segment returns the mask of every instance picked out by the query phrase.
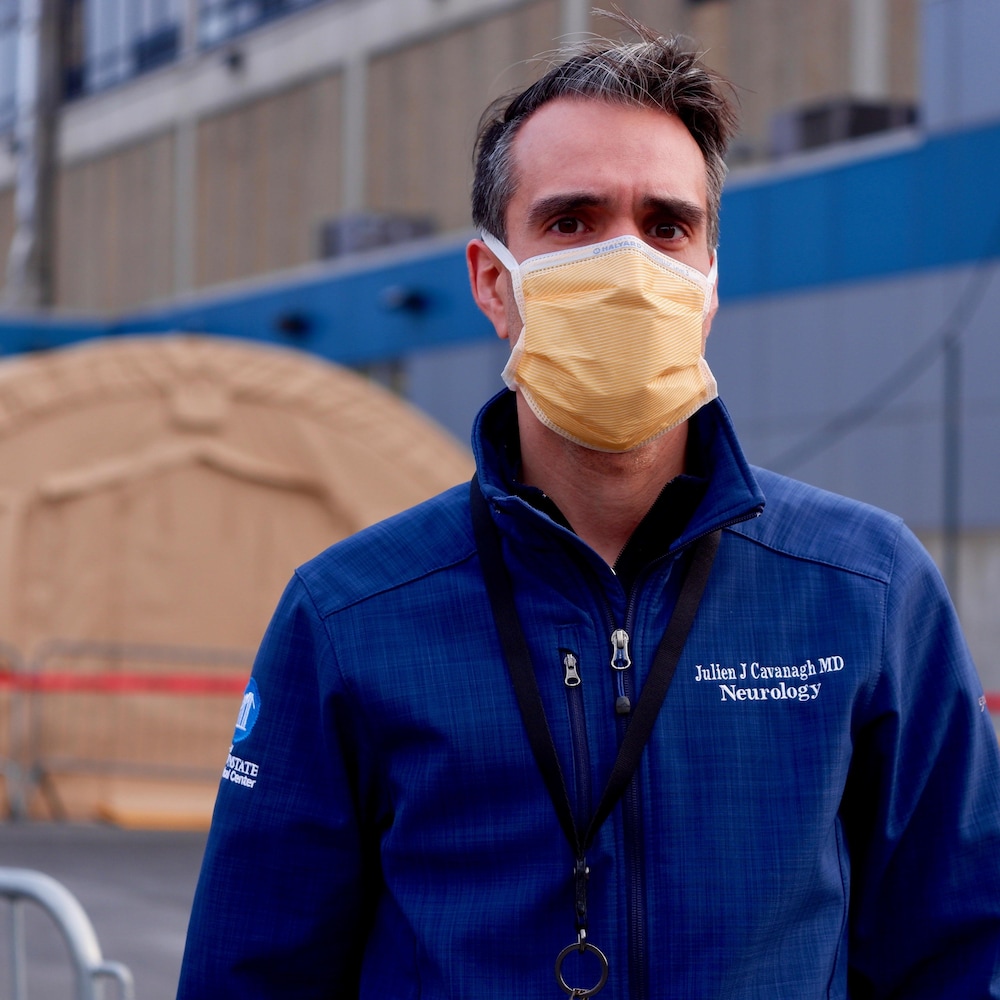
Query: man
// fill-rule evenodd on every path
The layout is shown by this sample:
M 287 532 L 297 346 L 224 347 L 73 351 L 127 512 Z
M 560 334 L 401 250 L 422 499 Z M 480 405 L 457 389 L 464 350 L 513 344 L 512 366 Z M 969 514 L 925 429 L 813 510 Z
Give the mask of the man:
M 927 556 L 897 518 L 746 465 L 702 354 L 715 306 L 715 249 L 725 146 L 737 123 L 723 84 L 677 44 L 635 26 L 639 43 L 593 45 L 486 118 L 478 148 L 473 217 L 485 234 L 467 249 L 474 298 L 512 348 L 506 391 L 485 406 L 474 429 L 477 479 L 333 547 L 295 574 L 262 645 L 224 775 L 190 926 L 179 997 L 548 998 L 556 995 L 759 1000 L 1000 997 L 1000 774 L 995 736 L 948 598 Z

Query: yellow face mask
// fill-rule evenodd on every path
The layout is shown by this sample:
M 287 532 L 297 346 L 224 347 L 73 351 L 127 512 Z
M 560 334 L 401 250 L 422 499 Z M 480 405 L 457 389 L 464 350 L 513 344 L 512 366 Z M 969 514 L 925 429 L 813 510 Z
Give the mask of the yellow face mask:
M 704 322 L 710 310 L 716 277 L 716 263 L 708 276 L 648 246 L 643 240 L 629 236 L 533 257 L 518 264 L 499 240 L 484 232 L 483 240 L 509 271 L 523 326 L 502 374 L 507 386 L 520 392 L 540 421 L 561 436 L 596 451 L 625 452 L 637 448 L 682 423 L 717 395 L 717 384 L 703 356 Z

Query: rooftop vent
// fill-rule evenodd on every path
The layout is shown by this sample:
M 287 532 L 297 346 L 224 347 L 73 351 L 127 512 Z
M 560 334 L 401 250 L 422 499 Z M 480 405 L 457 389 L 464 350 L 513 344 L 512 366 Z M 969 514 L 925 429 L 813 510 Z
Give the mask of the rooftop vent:
M 771 132 L 773 155 L 780 157 L 914 124 L 918 120 L 915 106 L 907 103 L 880 101 L 863 101 L 847 97 L 779 112 L 773 116 Z
M 432 234 L 437 229 L 431 218 L 385 213 L 363 212 L 341 216 L 327 220 L 321 225 L 319 250 L 321 258 L 328 259 L 404 242 Z

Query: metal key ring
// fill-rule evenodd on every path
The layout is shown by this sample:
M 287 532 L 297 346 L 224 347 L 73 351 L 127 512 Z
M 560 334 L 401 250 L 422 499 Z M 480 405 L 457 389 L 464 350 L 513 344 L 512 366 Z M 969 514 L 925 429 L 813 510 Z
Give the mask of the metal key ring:
M 567 995 L 572 998 L 588 998 L 594 996 L 603 988 L 607 981 L 609 973 L 609 964 L 607 958 L 600 949 L 586 941 L 582 941 L 567 946 L 559 954 L 555 963 L 555 969 L 556 977 L 560 986 Z M 566 981 L 562 973 L 562 965 L 567 956 L 574 952 L 580 953 L 589 952 L 596 956 L 601 966 L 601 973 L 599 981 L 593 986 L 589 988 L 571 987 Z

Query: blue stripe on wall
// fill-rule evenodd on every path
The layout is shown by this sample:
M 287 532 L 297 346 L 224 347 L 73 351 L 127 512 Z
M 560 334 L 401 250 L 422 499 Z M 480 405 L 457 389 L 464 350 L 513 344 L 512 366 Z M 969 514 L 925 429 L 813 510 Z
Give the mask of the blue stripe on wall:
M 932 136 L 910 148 L 784 175 L 750 181 L 735 176 L 723 198 L 720 291 L 726 301 L 743 300 L 971 262 L 1000 255 L 1000 127 L 999 123 L 976 130 Z M 107 321 L 0 319 L 0 353 L 13 353 L 121 333 L 188 331 L 293 345 L 345 364 L 364 364 L 493 335 L 468 293 L 463 238 L 449 237 L 408 244 L 396 249 L 204 293 Z M 400 293 L 417 293 L 410 307 L 400 303 Z
M 0 354 L 13 354 L 63 346 L 74 342 L 103 337 L 178 332 L 231 337 L 298 348 L 342 364 L 365 365 L 455 343 L 494 337 L 492 327 L 475 305 L 469 291 L 463 238 L 426 240 L 333 262 L 206 292 L 104 321 L 58 317 L 0 317 Z
M 965 263 L 1000 255 L 1000 124 L 972 131 L 931 137 L 915 148 L 788 177 L 741 185 L 738 175 L 723 197 L 721 227 L 720 292 L 728 301 Z
M 247 285 L 228 293 L 197 297 L 186 303 L 138 313 L 120 319 L 113 332 L 140 333 L 171 330 L 231 336 L 298 347 L 347 365 L 361 365 L 452 343 L 493 336 L 492 327 L 475 305 L 470 294 L 464 253 L 465 239 L 414 243 L 317 267 L 311 275 Z

